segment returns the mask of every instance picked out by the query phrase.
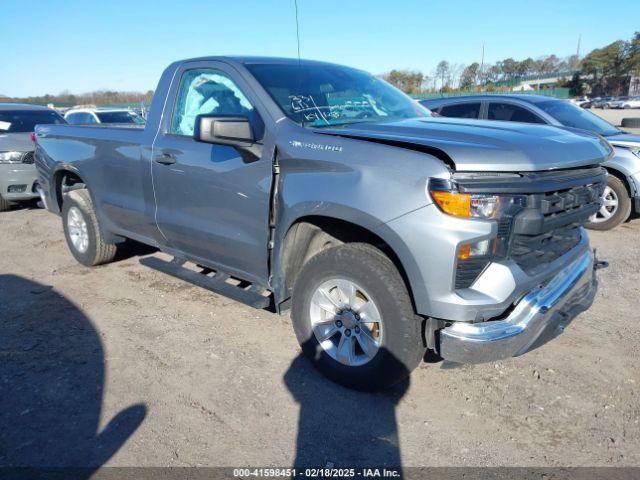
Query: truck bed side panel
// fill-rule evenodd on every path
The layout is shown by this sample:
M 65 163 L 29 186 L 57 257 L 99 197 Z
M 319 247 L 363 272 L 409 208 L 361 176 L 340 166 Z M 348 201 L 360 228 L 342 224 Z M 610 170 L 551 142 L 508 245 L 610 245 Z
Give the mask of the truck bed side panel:
M 43 186 L 51 191 L 50 198 L 55 199 L 56 173 L 62 170 L 68 170 L 76 172 L 86 184 L 91 186 L 91 195 L 104 227 L 113 233 L 134 233 L 139 236 L 155 239 L 157 235 L 157 229 L 153 220 L 153 207 L 154 203 L 150 172 L 150 154 L 141 146 L 146 143 L 147 133 L 144 129 L 129 128 L 67 126 L 45 126 L 38 129 L 38 142 L 44 154 L 38 155 L 38 166 Z

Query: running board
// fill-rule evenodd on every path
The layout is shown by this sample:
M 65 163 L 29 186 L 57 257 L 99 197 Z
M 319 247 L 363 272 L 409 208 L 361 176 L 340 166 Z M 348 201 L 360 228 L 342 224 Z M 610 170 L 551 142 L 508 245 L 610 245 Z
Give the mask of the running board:
M 142 257 L 139 262 L 145 266 L 177 278 L 244 304 L 259 309 L 266 309 L 272 306 L 272 299 L 270 293 L 260 286 L 232 277 L 227 274 L 197 265 L 199 272 L 185 267 L 187 260 L 175 257 L 169 262 L 155 256 Z

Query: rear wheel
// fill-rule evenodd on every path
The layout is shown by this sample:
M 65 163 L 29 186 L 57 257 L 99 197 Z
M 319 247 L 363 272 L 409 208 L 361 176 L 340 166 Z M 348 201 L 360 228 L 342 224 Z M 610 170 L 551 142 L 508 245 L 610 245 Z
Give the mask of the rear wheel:
M 603 195 L 601 208 L 591 217 L 589 222 L 586 226 L 591 229 L 598 230 L 608 230 L 615 227 L 627 219 L 631 212 L 631 201 L 625 185 L 620 179 L 613 175 L 607 176 L 607 183 Z
M 0 212 L 8 211 L 9 210 L 11 206 L 10 202 L 3 198 L 1 194 L 0 196 Z
M 334 381 L 348 387 L 363 390 L 376 390 L 390 387 L 405 378 L 420 363 L 426 349 L 423 342 L 421 319 L 415 315 L 409 295 L 401 276 L 391 261 L 379 250 L 367 244 L 345 244 L 325 250 L 308 261 L 297 278 L 294 289 L 292 315 L 294 329 L 304 353 L 321 372 Z
M 116 254 L 117 246 L 105 243 L 95 211 L 89 193 L 86 189 L 70 191 L 64 196 L 62 214 L 64 231 L 68 246 L 75 259 L 80 263 L 86 266 L 94 266 L 111 262 Z

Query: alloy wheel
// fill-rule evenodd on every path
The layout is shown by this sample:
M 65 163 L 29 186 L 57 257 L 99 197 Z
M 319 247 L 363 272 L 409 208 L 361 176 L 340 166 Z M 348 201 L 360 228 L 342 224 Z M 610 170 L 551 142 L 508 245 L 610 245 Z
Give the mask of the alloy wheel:
M 335 360 L 347 366 L 358 366 L 366 364 L 374 358 L 381 347 L 384 331 L 383 321 L 378 308 L 372 298 L 365 290 L 355 283 L 349 280 L 336 278 L 324 282 L 316 288 L 310 303 L 310 317 L 313 331 L 316 339 L 326 353 Z
M 74 206 L 69 209 L 67 217 L 67 224 L 70 240 L 76 250 L 81 253 L 85 253 L 87 251 L 89 244 L 89 237 L 87 228 L 87 224 L 80 210 Z

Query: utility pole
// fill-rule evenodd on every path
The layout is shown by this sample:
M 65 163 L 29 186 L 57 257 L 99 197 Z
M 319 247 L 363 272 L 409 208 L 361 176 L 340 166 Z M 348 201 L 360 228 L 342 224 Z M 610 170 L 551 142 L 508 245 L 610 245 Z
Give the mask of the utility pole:
M 574 65 L 571 65 L 572 69 L 577 69 L 580 63 L 580 56 L 581 38 L 581 34 L 579 34 L 578 38 L 576 54 L 576 60 Z
M 578 39 L 577 47 L 577 51 L 576 55 L 579 60 L 580 57 L 580 50 L 581 38 L 581 34 L 579 34 Z
M 484 42 L 482 45 L 482 51 L 481 58 L 480 67 L 476 75 L 476 82 L 474 83 L 478 84 L 479 83 L 478 80 L 482 78 L 482 72 L 484 63 L 485 47 Z

